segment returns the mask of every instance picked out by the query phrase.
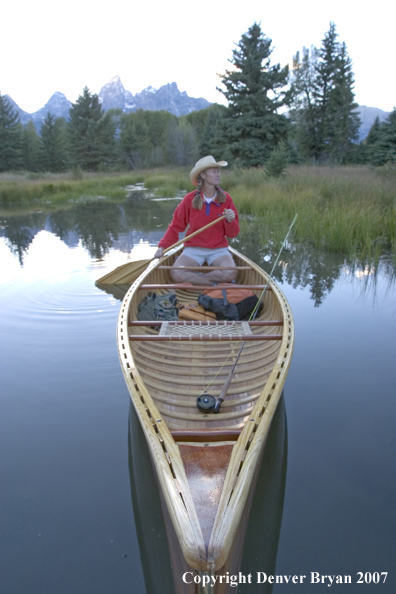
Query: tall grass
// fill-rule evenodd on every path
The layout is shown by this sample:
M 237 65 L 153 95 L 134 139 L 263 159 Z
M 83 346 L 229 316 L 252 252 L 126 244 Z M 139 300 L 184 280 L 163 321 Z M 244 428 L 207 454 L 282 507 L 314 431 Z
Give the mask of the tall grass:
M 299 215 L 293 232 L 295 239 L 349 254 L 364 257 L 377 257 L 386 250 L 396 254 L 396 168 L 392 167 L 373 170 L 367 167 L 311 167 L 300 166 L 289 168 L 286 176 L 278 179 L 267 178 L 264 169 L 236 170 L 223 170 L 221 186 L 231 193 L 241 215 L 251 215 L 263 237 L 270 234 L 275 242 L 283 237 L 295 214 Z M 127 196 L 126 187 L 141 182 L 158 196 L 171 197 L 192 189 L 188 177 L 188 168 L 147 170 L 121 174 L 99 174 L 75 173 L 42 176 L 23 174 L 13 175 L 4 173 L 0 177 L 0 202 L 4 204 L 43 202 L 59 203 L 86 199 L 92 197 L 105 197 L 112 200 L 122 200 Z
M 284 235 L 295 214 L 299 215 L 294 231 L 294 237 L 300 240 L 309 241 L 318 246 L 364 257 L 374 257 L 386 249 L 395 253 L 396 219 L 396 178 L 393 174 L 385 175 L 367 168 L 349 167 L 330 168 L 320 167 L 295 167 L 289 169 L 287 177 L 278 180 L 266 179 L 263 171 L 231 172 L 223 181 L 223 187 L 230 191 L 241 213 L 252 215 L 262 230 L 263 234 L 270 232 L 276 236 Z

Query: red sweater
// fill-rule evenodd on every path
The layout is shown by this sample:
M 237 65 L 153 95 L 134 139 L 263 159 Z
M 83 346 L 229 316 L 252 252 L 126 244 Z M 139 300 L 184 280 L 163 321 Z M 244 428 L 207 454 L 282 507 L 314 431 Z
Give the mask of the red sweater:
M 236 237 L 240 231 L 238 213 L 230 195 L 225 192 L 226 198 L 225 202 L 220 204 L 213 200 L 209 205 L 204 202 L 201 211 L 192 207 L 192 201 L 196 194 L 196 189 L 186 195 L 176 209 L 174 213 L 173 218 L 164 236 L 159 243 L 157 247 L 168 248 L 179 240 L 179 233 L 182 232 L 189 226 L 184 243 L 184 247 L 201 247 L 215 249 L 217 248 L 228 247 L 227 237 L 232 238 Z M 229 223 L 224 220 L 199 234 L 190 240 L 188 240 L 188 235 L 193 233 L 219 217 L 222 216 L 224 209 L 233 209 L 236 215 L 235 219 Z

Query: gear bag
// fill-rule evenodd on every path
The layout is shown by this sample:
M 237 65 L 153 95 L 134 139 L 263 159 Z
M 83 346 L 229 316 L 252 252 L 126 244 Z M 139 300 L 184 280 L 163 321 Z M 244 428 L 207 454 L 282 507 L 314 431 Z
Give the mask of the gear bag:
M 168 293 L 164 295 L 158 295 L 154 292 L 150 292 L 143 300 L 138 307 L 137 319 L 140 321 L 178 321 L 177 302 L 176 294 Z
M 237 303 L 229 303 L 227 297 L 227 291 L 223 289 L 222 291 L 223 299 L 212 297 L 208 294 L 200 295 L 198 298 L 198 304 L 202 306 L 204 309 L 215 313 L 218 320 L 232 320 L 236 321 L 249 319 L 249 317 L 254 310 L 258 301 L 258 297 L 254 294 L 243 299 Z M 263 305 L 261 302 L 258 313 L 262 312 Z

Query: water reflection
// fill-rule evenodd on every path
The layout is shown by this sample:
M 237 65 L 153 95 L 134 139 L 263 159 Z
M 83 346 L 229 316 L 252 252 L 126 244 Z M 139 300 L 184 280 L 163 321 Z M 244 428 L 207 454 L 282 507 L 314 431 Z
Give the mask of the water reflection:
M 10 251 L 17 256 L 21 266 L 34 237 L 44 229 L 59 237 L 67 246 L 74 248 L 80 243 L 94 260 L 101 261 L 113 250 L 128 254 L 141 242 L 156 245 L 167 227 L 177 203 L 177 199 L 160 201 L 152 199 L 150 195 L 141 191 L 133 191 L 121 204 L 101 199 L 85 200 L 53 210 L 53 205 L 46 210 L 19 214 L 3 212 L 0 233 L 5 238 Z M 281 283 L 286 282 L 294 287 L 309 288 L 315 307 L 319 307 L 340 278 L 349 273 L 365 278 L 364 288 L 374 290 L 378 276 L 383 275 L 388 279 L 390 286 L 394 283 L 396 267 L 394 261 L 384 256 L 376 264 L 352 261 L 342 254 L 322 251 L 307 244 L 298 244 L 291 242 L 283 251 L 281 260 L 273 274 L 275 280 Z M 253 220 L 246 218 L 243 222 L 240 236 L 231 244 L 269 272 L 278 254 L 280 243 L 274 240 L 271 234 L 266 235 Z

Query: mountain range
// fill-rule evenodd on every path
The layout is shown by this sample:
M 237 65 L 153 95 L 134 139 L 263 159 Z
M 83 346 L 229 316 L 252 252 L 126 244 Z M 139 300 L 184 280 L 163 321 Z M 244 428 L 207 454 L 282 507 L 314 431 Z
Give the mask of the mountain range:
M 193 98 L 188 96 L 186 92 L 180 92 L 175 81 L 156 89 L 150 86 L 135 95 L 125 89 L 119 76 L 116 76 L 101 88 L 98 94 L 102 107 L 106 111 L 112 108 L 118 108 L 127 113 L 141 109 L 154 111 L 165 110 L 177 116 L 185 115 L 189 113 L 209 107 L 211 103 L 203 98 Z M 44 106 L 34 113 L 28 113 L 21 109 L 9 95 L 5 95 L 13 108 L 19 115 L 20 121 L 24 125 L 31 119 L 34 123 L 38 130 L 49 112 L 56 117 L 69 118 L 69 111 L 72 105 L 63 93 L 55 92 Z
M 203 98 L 193 98 L 188 96 L 186 92 L 180 92 L 175 81 L 156 89 L 150 86 L 135 95 L 125 89 L 119 76 L 115 76 L 100 89 L 98 96 L 104 110 L 108 110 L 112 108 L 118 108 L 127 113 L 141 109 L 154 111 L 159 110 L 165 110 L 175 115 L 180 116 L 209 107 L 211 103 Z M 72 104 L 63 93 L 55 92 L 46 104 L 40 109 L 33 113 L 28 113 L 22 110 L 9 95 L 5 95 L 13 108 L 19 115 L 20 121 L 24 126 L 31 119 L 39 131 L 46 116 L 49 112 L 56 117 L 63 117 L 67 120 Z M 361 125 L 359 131 L 359 141 L 363 140 L 367 135 L 376 117 L 383 121 L 388 117 L 389 113 L 375 107 L 369 107 L 362 105 L 357 110 L 361 119 Z

